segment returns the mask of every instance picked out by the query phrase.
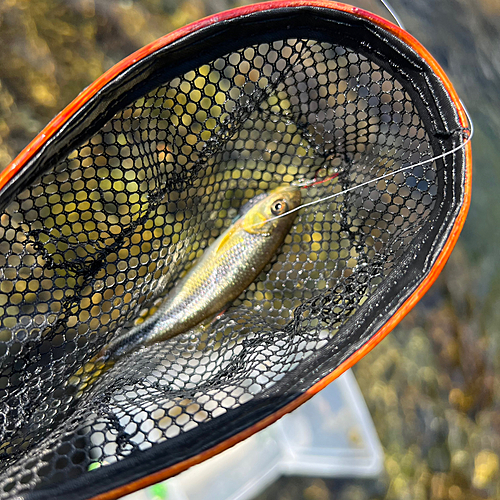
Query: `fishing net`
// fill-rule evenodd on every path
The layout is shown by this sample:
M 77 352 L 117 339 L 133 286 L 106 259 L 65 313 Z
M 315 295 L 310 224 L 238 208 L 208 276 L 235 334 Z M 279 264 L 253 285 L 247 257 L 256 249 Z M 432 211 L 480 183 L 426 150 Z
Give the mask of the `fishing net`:
M 0 498 L 88 498 L 111 490 L 109 498 L 125 493 L 124 484 L 139 486 L 175 473 L 249 435 L 308 397 L 322 380 L 371 341 L 408 299 L 416 297 L 452 237 L 467 194 L 463 121 L 447 89 L 421 53 L 366 16 L 314 3 L 310 5 L 253 7 L 201 25 L 137 57 L 74 108 L 65 111 L 66 122 L 51 125 L 54 132 L 7 180 L 1 193 L 0 244 L 0 417 L 1 455 Z M 256 280 L 214 324 L 135 352 L 111 366 L 95 361 L 96 354 L 110 339 L 154 311 L 176 282 L 253 196 L 287 182 L 314 183 L 302 189 L 303 205 L 282 247 Z

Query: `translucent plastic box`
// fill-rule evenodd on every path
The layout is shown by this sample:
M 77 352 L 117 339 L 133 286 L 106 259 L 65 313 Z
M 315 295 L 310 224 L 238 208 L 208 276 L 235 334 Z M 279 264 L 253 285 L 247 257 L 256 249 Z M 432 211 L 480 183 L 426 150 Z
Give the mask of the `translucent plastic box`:
M 325 477 L 376 477 L 381 473 L 383 466 L 383 452 L 370 415 L 353 374 L 349 370 L 306 403 L 271 426 L 221 454 L 180 474 L 164 483 L 164 488 L 149 488 L 128 496 L 126 500 L 148 500 L 161 498 L 167 500 L 250 500 L 282 475 L 318 476 Z

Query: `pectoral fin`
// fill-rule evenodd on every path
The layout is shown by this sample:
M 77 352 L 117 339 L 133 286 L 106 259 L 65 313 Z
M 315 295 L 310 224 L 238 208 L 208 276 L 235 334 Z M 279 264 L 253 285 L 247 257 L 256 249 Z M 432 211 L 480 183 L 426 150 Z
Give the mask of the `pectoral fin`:
M 231 240 L 236 232 L 240 227 L 240 220 L 239 220 L 225 232 L 222 236 L 216 249 L 214 249 L 216 254 L 220 253 L 226 249 L 224 248 L 229 248 L 231 244 Z

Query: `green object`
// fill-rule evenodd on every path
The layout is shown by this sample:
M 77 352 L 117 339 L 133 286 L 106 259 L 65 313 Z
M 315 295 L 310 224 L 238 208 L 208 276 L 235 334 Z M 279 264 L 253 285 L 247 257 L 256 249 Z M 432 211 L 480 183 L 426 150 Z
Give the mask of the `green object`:
M 167 500 L 168 496 L 168 491 L 167 484 L 165 483 L 158 483 L 148 488 L 148 492 L 150 495 L 152 500 Z

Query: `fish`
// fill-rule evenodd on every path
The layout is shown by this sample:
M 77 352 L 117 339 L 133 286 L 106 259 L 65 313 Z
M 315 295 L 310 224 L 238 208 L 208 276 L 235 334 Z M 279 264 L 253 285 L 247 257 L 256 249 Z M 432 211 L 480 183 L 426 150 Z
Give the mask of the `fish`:
M 300 187 L 291 185 L 282 185 L 267 193 L 263 193 L 254 197 L 243 206 L 238 217 L 205 251 L 198 261 L 174 287 L 158 310 L 148 319 L 113 339 L 102 349 L 99 358 L 105 361 L 113 361 L 143 346 L 148 346 L 165 340 L 185 332 L 220 313 L 252 283 L 275 254 L 289 232 L 301 201 Z

